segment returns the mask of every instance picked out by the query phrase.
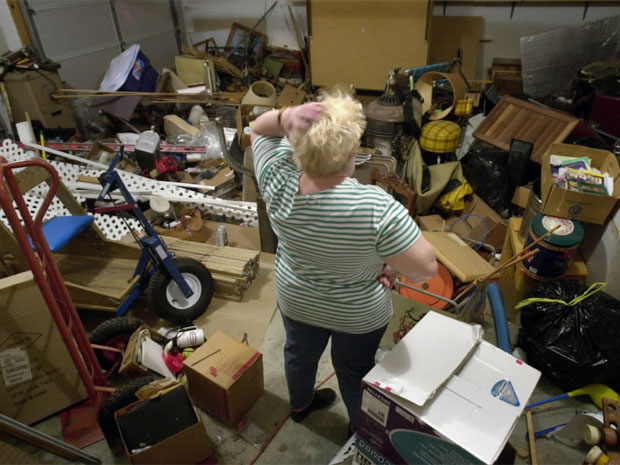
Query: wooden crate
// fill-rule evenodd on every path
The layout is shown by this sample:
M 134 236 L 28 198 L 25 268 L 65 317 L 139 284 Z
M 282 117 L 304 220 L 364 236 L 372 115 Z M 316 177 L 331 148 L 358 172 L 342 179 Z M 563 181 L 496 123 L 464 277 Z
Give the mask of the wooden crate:
M 513 138 L 534 143 L 531 159 L 536 162 L 540 163 L 545 152 L 552 143 L 562 142 L 577 124 L 579 120 L 574 116 L 558 111 L 542 107 L 538 105 L 505 95 L 473 133 L 474 137 L 504 150 L 509 150 Z

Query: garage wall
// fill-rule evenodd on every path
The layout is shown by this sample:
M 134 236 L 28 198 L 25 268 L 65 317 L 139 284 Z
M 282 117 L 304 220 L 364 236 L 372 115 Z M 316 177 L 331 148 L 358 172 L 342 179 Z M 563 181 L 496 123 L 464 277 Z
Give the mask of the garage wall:
M 186 32 L 186 38 L 189 43 L 195 43 L 211 37 L 215 38 L 217 45 L 221 47 L 225 46 L 229 33 L 231 25 L 235 22 L 247 27 L 252 28 L 263 14 L 272 6 L 275 0 L 182 0 L 182 14 Z M 306 1 L 289 1 L 279 0 L 276 6 L 256 29 L 258 32 L 268 35 L 268 45 L 297 49 L 294 29 L 289 18 L 288 5 L 292 8 L 297 24 L 301 31 L 303 36 L 307 36 Z
M 511 17 L 511 4 L 449 4 L 436 0 L 433 15 L 462 16 L 484 16 L 483 40 L 480 46 L 478 64 L 476 75 L 477 79 L 485 79 L 494 57 L 520 58 L 520 37 L 583 23 L 584 3 L 568 4 L 516 5 Z M 232 23 L 237 22 L 251 28 L 264 12 L 272 5 L 275 0 L 182 0 L 182 8 L 188 42 L 197 42 L 213 36 L 219 46 L 224 46 Z M 279 0 L 277 6 L 256 30 L 269 36 L 269 45 L 297 48 L 293 30 L 288 19 L 287 4 L 292 6 L 299 27 L 307 34 L 306 2 L 302 0 L 296 1 Z M 585 21 L 591 21 L 618 14 L 620 7 L 619 3 L 612 5 L 590 4 L 586 13 Z
M 510 4 L 446 4 L 445 14 L 451 16 L 485 16 L 482 42 L 480 48 L 477 74 L 477 78 L 484 79 L 494 57 L 520 57 L 519 38 L 523 36 L 582 23 L 584 4 L 564 5 L 517 5 L 514 10 L 513 19 L 510 18 L 511 8 Z M 224 46 L 232 23 L 237 22 L 251 28 L 275 0 L 178 0 L 180 21 L 184 23 L 185 37 L 190 44 L 213 36 L 219 46 Z M 257 30 L 268 35 L 270 45 L 297 48 L 293 29 L 288 18 L 287 4 L 291 6 L 298 24 L 303 34 L 307 35 L 306 1 L 302 0 L 278 0 L 278 4 Z M 6 0 L 0 0 L 0 53 L 20 48 L 22 45 L 12 20 Z M 609 5 L 591 4 L 588 9 L 585 20 L 589 21 L 615 15 L 620 9 L 619 4 Z M 434 15 L 444 15 L 444 3 L 437 1 L 434 8 Z
M 564 27 L 583 24 L 584 4 L 564 5 L 516 5 L 511 19 L 511 4 L 491 5 L 487 4 L 479 5 L 447 4 L 445 10 L 442 2 L 436 2 L 434 9 L 434 15 L 458 16 L 484 16 L 482 40 L 480 46 L 476 79 L 487 79 L 490 66 L 494 57 L 513 58 L 520 58 L 520 41 L 521 37 Z M 620 12 L 620 4 L 614 5 L 590 5 L 587 10 L 585 22 L 616 15 Z
M 588 234 L 590 240 L 582 244 L 581 251 L 586 259 L 589 272 L 587 279 L 587 284 L 592 284 L 596 282 L 606 282 L 607 286 L 605 292 L 620 300 L 620 268 L 618 264 L 620 260 L 620 210 L 617 211 L 604 227 L 600 227 L 593 225 L 589 225 Z

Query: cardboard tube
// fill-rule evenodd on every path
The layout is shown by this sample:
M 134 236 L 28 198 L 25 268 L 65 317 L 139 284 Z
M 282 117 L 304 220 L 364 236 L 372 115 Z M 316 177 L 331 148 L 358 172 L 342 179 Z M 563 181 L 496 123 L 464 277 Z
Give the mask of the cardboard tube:
M 424 100 L 422 104 L 422 113 L 425 114 L 432 106 L 432 99 L 433 83 L 435 80 L 444 78 L 448 80 L 453 90 L 452 104 L 447 108 L 439 112 L 435 112 L 429 116 L 430 120 L 439 120 L 444 118 L 450 114 L 456 104 L 456 101 L 463 98 L 467 89 L 466 85 L 461 76 L 455 73 L 443 73 L 432 71 L 426 73 L 420 77 L 416 85 L 416 88 Z

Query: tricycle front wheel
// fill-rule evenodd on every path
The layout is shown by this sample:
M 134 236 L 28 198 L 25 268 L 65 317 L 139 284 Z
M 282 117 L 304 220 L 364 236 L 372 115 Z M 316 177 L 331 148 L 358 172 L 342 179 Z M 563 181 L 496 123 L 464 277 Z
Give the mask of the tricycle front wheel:
M 151 278 L 147 290 L 149 305 L 159 316 L 171 322 L 181 325 L 191 322 L 205 312 L 212 299 L 214 291 L 213 279 L 208 269 L 201 263 L 196 260 L 188 258 L 173 258 L 174 263 L 194 293 L 189 297 L 185 297 L 172 277 L 162 268 L 158 269 Z

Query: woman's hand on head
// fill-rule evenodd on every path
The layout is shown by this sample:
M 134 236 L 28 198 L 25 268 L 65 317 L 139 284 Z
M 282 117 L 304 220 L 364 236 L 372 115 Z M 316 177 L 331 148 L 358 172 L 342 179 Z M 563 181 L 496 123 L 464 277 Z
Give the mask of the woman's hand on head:
M 313 124 L 320 119 L 323 110 L 323 106 L 321 102 L 313 102 L 297 106 L 286 108 L 281 117 L 281 122 L 282 128 L 287 133 L 294 131 L 300 131 L 304 132 L 308 131 Z

